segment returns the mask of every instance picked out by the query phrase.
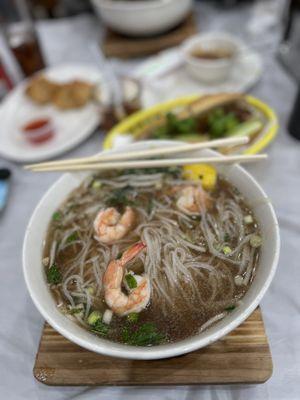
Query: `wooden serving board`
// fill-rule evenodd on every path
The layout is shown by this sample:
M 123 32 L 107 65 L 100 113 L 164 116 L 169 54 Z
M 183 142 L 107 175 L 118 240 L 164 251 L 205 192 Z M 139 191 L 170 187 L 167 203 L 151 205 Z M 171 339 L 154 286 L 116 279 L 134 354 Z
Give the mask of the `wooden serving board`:
M 111 57 L 128 58 L 141 57 L 156 53 L 165 49 L 176 46 L 183 42 L 183 41 L 197 32 L 197 27 L 193 15 L 190 15 L 185 21 L 175 28 L 168 32 L 157 36 L 138 38 L 133 38 L 116 33 L 108 29 L 105 35 L 102 46 L 104 52 L 106 56 Z
M 48 385 L 144 385 L 186 385 L 197 384 L 262 383 L 269 379 L 272 373 L 272 360 L 260 309 L 258 308 L 242 325 L 222 339 L 207 347 L 189 354 L 169 359 L 149 361 L 139 361 L 119 359 L 100 355 L 86 350 L 72 343 L 63 337 L 46 323 L 44 327 L 33 371 L 36 379 Z

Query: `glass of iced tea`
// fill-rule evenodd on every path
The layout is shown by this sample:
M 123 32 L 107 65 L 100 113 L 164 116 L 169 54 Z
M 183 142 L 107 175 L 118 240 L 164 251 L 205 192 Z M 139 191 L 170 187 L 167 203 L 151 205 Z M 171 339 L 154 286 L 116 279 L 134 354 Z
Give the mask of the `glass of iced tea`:
M 19 65 L 25 76 L 29 76 L 45 67 L 45 65 L 43 57 L 39 43 L 36 32 L 33 25 L 28 21 L 24 22 L 17 22 L 9 25 L 6 30 L 6 33 L 8 44 L 12 51 Z

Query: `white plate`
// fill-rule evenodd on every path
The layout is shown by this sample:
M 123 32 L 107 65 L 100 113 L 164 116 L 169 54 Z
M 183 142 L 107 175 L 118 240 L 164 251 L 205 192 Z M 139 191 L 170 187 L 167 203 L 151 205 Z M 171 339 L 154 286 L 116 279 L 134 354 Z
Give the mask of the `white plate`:
M 143 105 L 147 107 L 178 97 L 192 94 L 226 92 L 244 92 L 250 89 L 259 79 L 262 73 L 262 61 L 260 55 L 248 49 L 241 43 L 240 48 L 241 56 L 235 64 L 228 80 L 224 82 L 216 84 L 206 84 L 192 78 L 186 71 L 184 66 L 176 68 L 176 66 L 181 64 L 181 53 L 180 48 L 164 51 L 142 63 L 135 71 L 134 75 L 144 82 L 143 100 Z M 168 70 L 171 66 L 175 66 L 173 70 L 163 76 L 164 72 Z
M 27 80 L 19 84 L 12 92 L 7 95 L 0 108 L 0 153 L 2 156 L 18 162 L 34 162 L 48 159 L 61 154 L 69 150 L 84 140 L 93 132 L 100 122 L 100 114 L 99 109 L 96 104 L 90 103 L 83 107 L 75 110 L 61 111 L 51 105 L 43 106 L 37 106 L 26 97 L 24 92 L 27 82 Z M 102 76 L 97 68 L 86 64 L 80 65 L 64 65 L 48 68 L 43 73 L 49 78 L 59 82 L 69 81 L 73 79 L 81 79 L 92 83 L 101 82 Z M 31 120 L 44 117 L 47 117 L 51 119 L 55 128 L 56 136 L 44 144 L 33 145 L 27 142 L 20 131 L 20 127 Z

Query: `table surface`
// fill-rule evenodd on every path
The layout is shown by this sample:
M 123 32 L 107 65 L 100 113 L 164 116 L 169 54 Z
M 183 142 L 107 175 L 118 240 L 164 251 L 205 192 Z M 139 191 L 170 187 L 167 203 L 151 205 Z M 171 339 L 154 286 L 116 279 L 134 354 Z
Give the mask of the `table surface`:
M 130 388 L 48 387 L 37 382 L 32 375 L 32 369 L 43 323 L 43 319 L 35 308 L 26 290 L 22 273 L 21 251 L 25 229 L 32 212 L 42 195 L 57 178 L 56 174 L 39 175 L 23 171 L 20 166 L 0 159 L 0 165 L 10 167 L 13 171 L 10 200 L 7 208 L 0 220 L 0 265 L 2 285 L 0 293 L 0 352 L 1 356 L 0 371 L 0 388 L 1 398 L 18 399 L 86 399 L 90 400 L 118 398 L 131 399 L 199 399 L 205 400 L 250 399 L 295 400 L 300 398 L 300 321 L 299 317 L 300 303 L 300 267 L 299 263 L 300 227 L 299 199 L 300 193 L 300 144 L 289 137 L 286 131 L 286 124 L 296 91 L 296 84 L 284 71 L 274 57 L 279 31 L 266 18 L 264 40 L 258 40 L 252 25 L 254 12 L 247 6 L 231 10 L 213 10 L 211 5 L 202 3 L 197 6 L 199 26 L 203 30 L 208 29 L 227 30 L 250 40 L 259 49 L 264 61 L 264 74 L 252 93 L 270 104 L 278 113 L 281 126 L 277 139 L 267 151 L 270 157 L 268 162 L 255 165 L 248 168 L 262 185 L 272 200 L 280 223 L 282 244 L 279 267 L 272 285 L 261 304 L 274 362 L 274 373 L 270 380 L 263 385 L 245 386 L 152 387 Z M 53 65 L 65 62 L 93 62 L 87 44 L 101 33 L 100 23 L 91 16 L 84 15 L 73 19 L 40 22 L 38 27 L 48 63 Z M 65 155 L 71 157 L 91 154 L 102 147 L 103 133 L 97 132 L 79 147 Z M 116 62 L 121 69 L 130 68 L 138 62 Z

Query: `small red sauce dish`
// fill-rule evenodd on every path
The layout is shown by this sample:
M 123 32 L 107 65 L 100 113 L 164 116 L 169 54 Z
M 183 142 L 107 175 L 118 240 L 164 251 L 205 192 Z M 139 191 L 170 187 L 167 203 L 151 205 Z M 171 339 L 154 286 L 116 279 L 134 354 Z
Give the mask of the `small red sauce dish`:
M 53 125 L 50 119 L 46 118 L 39 118 L 41 119 L 36 119 L 29 122 L 22 126 L 22 131 L 25 137 L 30 143 L 35 144 L 41 144 L 46 142 L 52 139 L 55 133 Z

